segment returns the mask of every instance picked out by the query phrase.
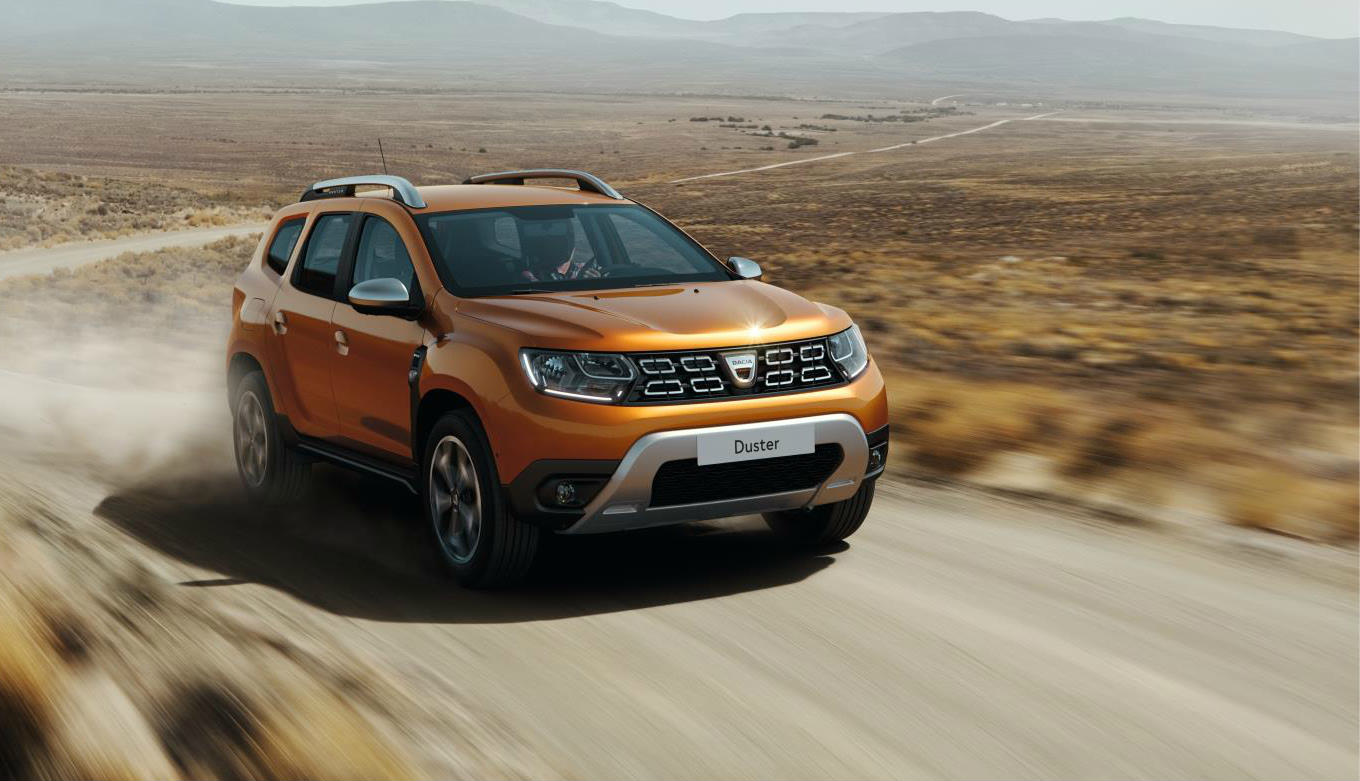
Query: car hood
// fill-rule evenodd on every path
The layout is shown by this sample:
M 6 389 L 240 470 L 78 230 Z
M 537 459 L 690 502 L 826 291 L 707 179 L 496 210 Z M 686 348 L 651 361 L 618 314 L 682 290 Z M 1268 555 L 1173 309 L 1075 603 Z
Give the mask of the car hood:
M 468 299 L 458 302 L 458 314 L 523 334 L 523 346 L 622 351 L 695 349 L 775 342 L 826 335 L 849 327 L 850 320 L 840 309 L 810 302 L 796 294 L 760 282 L 743 280 L 601 291 L 581 291 Z

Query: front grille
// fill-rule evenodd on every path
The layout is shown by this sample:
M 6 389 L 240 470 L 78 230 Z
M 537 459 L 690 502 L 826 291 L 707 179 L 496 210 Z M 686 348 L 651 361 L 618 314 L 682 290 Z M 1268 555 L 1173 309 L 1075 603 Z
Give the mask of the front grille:
M 660 507 L 718 501 L 814 488 L 827 479 L 841 463 L 843 452 L 839 444 L 827 443 L 816 446 L 814 453 L 715 465 L 699 466 L 696 459 L 670 461 L 662 465 L 654 476 L 650 507 Z
M 801 391 L 842 384 L 845 380 L 832 359 L 826 338 L 813 339 L 748 347 L 696 351 L 630 354 L 641 375 L 626 400 L 630 404 L 672 403 L 737 398 Z M 753 362 L 750 378 L 743 373 L 742 359 Z

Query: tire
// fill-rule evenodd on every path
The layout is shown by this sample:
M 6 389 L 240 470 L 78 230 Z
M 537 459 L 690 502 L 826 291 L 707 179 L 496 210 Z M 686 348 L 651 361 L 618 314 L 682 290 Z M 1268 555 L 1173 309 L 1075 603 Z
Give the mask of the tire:
M 801 546 L 818 547 L 843 540 L 858 530 L 867 516 L 873 501 L 876 480 L 867 480 L 851 498 L 835 503 L 818 506 L 813 508 L 775 512 L 763 514 L 767 525 L 782 538 Z
M 295 500 L 305 491 L 310 475 L 310 461 L 294 451 L 284 443 L 265 377 L 261 372 L 255 371 L 246 375 L 236 387 L 232 402 L 234 452 L 239 475 L 248 495 L 255 501 L 271 505 L 283 504 Z
M 540 528 L 514 519 L 506 506 L 488 440 L 475 416 L 466 410 L 447 413 L 436 422 L 426 439 L 422 453 L 421 488 L 423 523 L 432 549 L 442 569 L 466 587 L 481 589 L 500 588 L 518 583 L 528 573 L 539 544 Z

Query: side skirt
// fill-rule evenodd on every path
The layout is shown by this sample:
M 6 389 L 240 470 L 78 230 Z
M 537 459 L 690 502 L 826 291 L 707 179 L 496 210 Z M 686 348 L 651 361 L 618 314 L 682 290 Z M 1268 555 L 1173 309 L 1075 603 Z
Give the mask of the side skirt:
M 296 440 L 294 447 L 301 452 L 313 457 L 328 461 L 337 465 L 391 480 L 401 484 L 414 494 L 419 494 L 418 471 L 417 467 L 405 467 L 380 460 L 346 448 L 299 434 L 295 434 Z

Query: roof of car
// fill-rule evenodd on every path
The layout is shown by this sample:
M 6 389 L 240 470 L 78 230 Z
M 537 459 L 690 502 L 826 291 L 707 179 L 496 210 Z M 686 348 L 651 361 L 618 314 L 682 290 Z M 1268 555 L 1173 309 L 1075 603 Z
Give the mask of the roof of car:
M 572 188 L 531 185 L 473 184 L 460 185 L 425 186 L 416 188 L 425 203 L 425 208 L 412 210 L 418 213 L 426 213 L 472 209 L 541 205 L 602 204 L 617 204 L 630 202 Z M 387 190 L 376 190 L 361 194 L 357 197 L 389 197 Z

